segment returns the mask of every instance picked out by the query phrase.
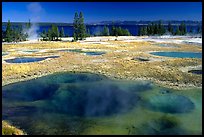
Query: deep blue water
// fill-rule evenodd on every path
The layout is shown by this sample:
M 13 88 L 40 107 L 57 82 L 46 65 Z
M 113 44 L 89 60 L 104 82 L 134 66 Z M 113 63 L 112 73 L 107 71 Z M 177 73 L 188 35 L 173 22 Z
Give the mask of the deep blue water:
M 7 62 L 10 63 L 23 63 L 36 62 L 44 60 L 48 58 L 57 58 L 60 56 L 52 56 L 48 57 L 43 57 L 39 58 L 27 57 L 22 57 L 11 59 L 4 60 Z
M 8 120 L 14 125 L 19 127 L 29 134 L 39 135 L 52 134 L 57 134 L 61 135 L 66 134 L 121 134 L 146 134 L 150 135 L 157 134 L 202 134 L 202 89 L 181 90 L 177 91 L 172 89 L 168 89 L 154 84 L 148 81 L 112 80 L 102 75 L 90 73 L 76 73 L 64 72 L 62 73 L 57 73 L 31 80 L 7 85 L 2 87 L 2 120 Z
M 189 70 L 191 71 L 187 71 L 190 73 L 202 75 L 202 70 Z
M 120 27 L 124 29 L 128 29 L 129 31 L 133 36 L 138 35 L 138 29 L 143 26 L 145 25 L 114 25 L 116 27 Z M 90 30 L 91 35 L 98 35 L 103 29 L 104 25 L 87 25 L 86 28 Z M 62 27 L 63 27 L 65 35 L 72 36 L 73 34 L 73 26 L 59 26 L 58 28 L 60 31 Z M 37 32 L 40 33 L 44 30 L 48 31 L 49 28 L 51 28 L 51 26 L 39 26 L 39 30 L 38 28 Z M 187 26 L 187 32 L 189 32 L 191 27 L 192 27 L 193 30 L 195 33 L 198 28 L 198 26 L 191 26 Z M 108 25 L 107 26 L 111 32 L 111 29 L 113 25 Z M 6 26 L 2 26 L 2 30 L 6 31 Z M 177 26 L 173 26 L 174 30 L 176 30 Z M 167 27 L 166 25 L 165 27 Z
M 149 53 L 151 54 L 159 56 L 173 57 L 176 58 L 202 58 L 202 53 L 192 52 L 151 52 L 153 53 Z

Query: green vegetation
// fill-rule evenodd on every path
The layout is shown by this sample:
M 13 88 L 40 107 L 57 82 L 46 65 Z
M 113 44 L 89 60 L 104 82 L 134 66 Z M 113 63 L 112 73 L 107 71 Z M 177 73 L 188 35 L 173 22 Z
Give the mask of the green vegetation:
M 158 21 L 160 22 L 153 24 L 155 23 L 152 23 L 147 26 L 141 27 L 138 32 L 138 35 L 142 36 L 145 35 L 163 35 L 167 32 L 173 35 L 186 35 L 187 32 L 185 23 L 183 21 L 180 25 L 180 26 L 177 27 L 175 33 L 173 27 L 169 21 L 169 23 L 167 29 L 163 26 L 161 21 Z
M 26 135 L 26 133 L 25 133 L 21 130 L 15 127 L 10 125 L 8 122 L 2 121 L 2 135 Z
M 162 35 L 166 33 L 166 30 L 162 24 L 162 23 L 160 20 L 158 24 L 155 23 L 155 25 L 153 22 L 147 26 L 142 27 L 140 28 L 138 33 L 140 36 L 147 35 Z M 173 28 L 170 27 L 173 27 L 169 24 L 168 30 L 172 31 Z
M 90 31 L 90 29 L 87 29 L 86 37 L 90 37 L 91 36 Z
M 109 30 L 110 29 L 106 26 L 104 26 L 102 34 L 104 36 L 109 36 L 110 35 Z
M 113 36 L 130 36 L 131 35 L 129 31 L 127 30 L 129 29 L 123 29 L 120 27 L 115 27 L 113 26 L 111 30 L 111 31 L 110 35 Z
M 22 25 L 19 25 L 18 28 L 12 28 L 11 25 L 10 20 L 8 20 L 6 31 L 2 33 L 2 41 L 5 42 L 16 42 L 25 41 L 27 39 L 28 35 L 28 34 L 23 32 Z
M 40 36 L 41 36 L 43 41 L 49 41 L 47 40 L 52 41 L 59 41 L 62 40 L 58 38 L 60 37 L 60 38 L 64 36 L 64 32 L 63 27 L 60 31 L 60 33 L 58 27 L 55 25 L 53 23 L 51 27 L 48 31 L 47 33 L 44 29 L 43 31 Z
M 64 37 L 65 36 L 63 27 L 62 27 L 59 34 L 59 37 Z
M 74 41 L 81 40 L 82 40 L 87 36 L 86 31 L 86 27 L 85 27 L 83 14 L 81 11 L 78 16 L 78 14 L 76 11 L 74 18 L 73 26 L 74 28 L 74 32 L 73 37 L 74 35 Z

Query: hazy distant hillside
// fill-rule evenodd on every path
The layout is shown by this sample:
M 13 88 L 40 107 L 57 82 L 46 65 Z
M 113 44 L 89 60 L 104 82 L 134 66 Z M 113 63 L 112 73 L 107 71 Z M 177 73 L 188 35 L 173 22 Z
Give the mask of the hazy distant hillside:
M 87 23 L 85 24 L 90 25 L 146 25 L 152 22 L 157 23 L 160 21 L 101 21 L 103 22 Z M 187 25 L 202 25 L 202 21 L 162 21 L 162 24 L 166 24 L 166 26 L 169 22 L 173 25 L 177 25 L 182 23 L 180 22 L 184 22 Z M 51 24 L 54 24 L 58 26 L 71 26 L 74 24 L 70 23 L 57 23 L 45 22 L 41 22 L 36 24 L 39 24 L 37 25 L 44 26 L 51 26 Z M 11 22 L 13 26 L 14 25 L 24 25 L 28 22 Z M 2 22 L 2 25 L 4 26 L 8 23 L 6 22 Z
M 108 24 L 113 25 L 111 24 L 118 25 L 135 25 L 144 24 L 142 25 L 148 24 L 152 22 L 157 23 L 159 22 L 159 20 L 157 21 L 104 21 L 97 23 L 94 24 Z M 202 21 L 162 21 L 162 24 L 168 24 L 169 22 L 173 25 L 181 24 L 183 22 L 187 25 L 202 25 Z

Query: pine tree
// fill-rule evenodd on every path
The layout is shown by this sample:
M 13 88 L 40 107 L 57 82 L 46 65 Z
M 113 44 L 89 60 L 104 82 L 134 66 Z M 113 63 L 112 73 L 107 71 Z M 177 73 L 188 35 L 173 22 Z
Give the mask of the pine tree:
M 75 13 L 73 25 L 74 29 L 74 35 L 73 33 L 74 39 L 74 41 L 77 41 L 79 38 L 78 33 L 79 35 L 79 22 L 78 24 L 79 20 L 78 14 L 76 11 Z
M 140 27 L 139 31 L 139 35 L 142 36 L 144 35 L 144 27 Z
M 59 37 L 59 31 L 57 26 L 55 26 L 55 34 L 57 41 Z
M 48 38 L 50 41 L 53 40 L 53 36 L 52 29 L 49 29 L 47 34 Z
M 179 26 L 178 26 L 176 30 L 175 35 L 181 35 L 181 34 Z
M 192 35 L 193 31 L 192 26 L 189 31 L 189 33 L 191 33 Z
M 153 29 L 154 27 L 153 31 L 154 29 L 154 34 L 153 32 L 154 35 L 158 34 L 158 24 L 155 23 Z
M 86 37 L 86 27 L 85 27 L 83 14 L 84 13 L 80 12 L 79 17 L 79 22 L 78 20 L 79 24 L 79 39 L 82 40 Z
M 129 31 L 127 30 L 129 29 L 125 29 L 124 32 L 125 37 L 126 36 L 130 36 L 131 35 Z
M 47 36 L 47 34 L 45 30 L 43 30 L 41 34 L 41 36 L 43 39 L 43 41 L 46 40 Z
M 149 25 L 148 23 L 147 30 L 147 35 L 151 35 L 150 23 Z
M 115 29 L 117 30 L 116 31 L 118 36 L 122 36 L 122 28 L 120 27 Z
M 59 37 L 62 37 L 60 38 L 64 37 L 64 31 L 63 26 L 60 31 Z
M 147 28 L 146 25 L 143 29 L 143 35 L 147 35 Z
M 179 27 L 180 33 L 180 35 L 185 35 L 187 33 L 186 30 L 186 26 L 184 22 L 183 21 Z
M 198 34 L 202 34 L 202 31 L 201 26 L 198 26 L 197 32 Z
M 11 26 L 10 20 L 8 20 L 6 31 L 5 38 L 6 43 L 7 42 L 11 42 L 12 40 L 12 34 L 13 36 L 12 32 L 13 33 Z
M 169 21 L 168 28 L 168 32 L 172 34 L 173 34 L 173 28 L 170 22 Z
M 26 27 L 28 28 L 26 29 L 30 29 L 31 27 L 31 23 L 29 18 L 29 22 L 28 22 Z
M 91 36 L 90 31 L 90 29 L 87 29 L 86 37 L 90 37 Z
M 109 36 L 110 35 L 109 32 L 109 28 L 106 26 L 104 26 L 102 34 L 104 36 Z
M 111 36 L 116 36 L 116 28 L 113 26 L 111 30 Z
M 55 26 L 56 25 L 52 24 L 51 29 L 51 39 L 52 41 L 55 40 L 56 35 Z

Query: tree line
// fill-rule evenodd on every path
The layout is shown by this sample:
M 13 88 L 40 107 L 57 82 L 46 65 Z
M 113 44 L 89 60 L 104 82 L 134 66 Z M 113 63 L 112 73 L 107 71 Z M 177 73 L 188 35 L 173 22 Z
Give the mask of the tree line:
M 105 36 L 130 36 L 131 34 L 128 29 L 124 29 L 120 27 L 115 27 L 113 26 L 110 31 L 109 28 L 106 26 L 104 26 L 102 32 L 98 35 Z
M 147 25 L 149 26 L 140 27 L 138 31 L 138 35 L 141 36 L 146 35 L 150 36 L 148 35 L 164 35 L 166 33 L 173 35 L 186 35 L 187 33 L 186 25 L 183 21 L 179 26 L 178 25 L 175 31 L 174 29 L 170 22 L 169 21 L 168 25 L 166 29 L 160 20 L 159 23 L 153 23 L 153 22 L 149 24 Z M 202 32 L 200 27 L 198 27 L 197 33 L 201 33 Z M 192 27 L 191 26 L 189 33 L 193 33 Z
M 142 27 L 139 28 L 138 33 L 139 36 L 148 35 L 163 35 L 167 33 L 174 35 L 183 35 L 187 34 L 186 24 L 183 21 L 174 31 L 174 29 L 170 22 L 169 23 L 167 27 L 164 27 L 164 26 L 160 20 L 157 24 L 153 22 L 151 23 L 146 26 Z M 25 30 L 26 30 L 30 29 L 32 24 L 31 25 L 30 19 L 26 26 L 23 32 L 22 24 L 21 26 L 20 24 L 17 28 L 11 27 L 11 25 L 10 20 L 8 20 L 6 31 L 2 31 L 2 40 L 6 42 L 18 42 L 27 40 L 28 36 L 28 35 Z M 79 15 L 76 11 L 74 16 L 73 23 L 73 41 L 82 40 L 86 38 L 91 36 L 90 30 L 86 28 L 84 21 L 84 17 L 82 12 L 79 13 Z M 53 24 L 52 24 L 50 29 L 47 30 L 49 31 L 43 30 L 40 36 L 43 41 L 56 41 L 61 40 L 61 38 L 65 36 L 63 27 L 59 30 L 57 26 Z M 132 34 L 127 30 L 129 29 L 124 29 L 120 27 L 116 27 L 114 26 L 110 29 L 106 26 L 105 25 L 100 33 L 99 31 L 97 35 L 102 36 L 129 36 Z M 202 33 L 202 31 L 201 27 L 198 27 L 197 32 L 198 33 Z M 193 33 L 192 27 L 189 32 Z
M 43 30 L 42 33 L 40 35 L 43 41 L 57 41 L 61 40 L 61 38 L 65 36 L 64 33 L 64 31 L 63 26 L 59 32 L 59 30 L 57 26 L 53 24 L 52 24 L 50 29 L 47 30 L 49 31 Z
M 6 26 L 6 31 L 2 31 L 2 41 L 5 42 L 17 42 L 24 41 L 28 38 L 28 34 L 24 31 L 23 32 L 23 28 L 22 25 L 20 25 L 17 27 L 16 28 L 11 26 L 10 20 L 8 20 L 7 27 Z M 29 21 L 26 25 L 25 31 L 26 30 L 27 30 L 31 28 L 31 26 L 30 19 Z

